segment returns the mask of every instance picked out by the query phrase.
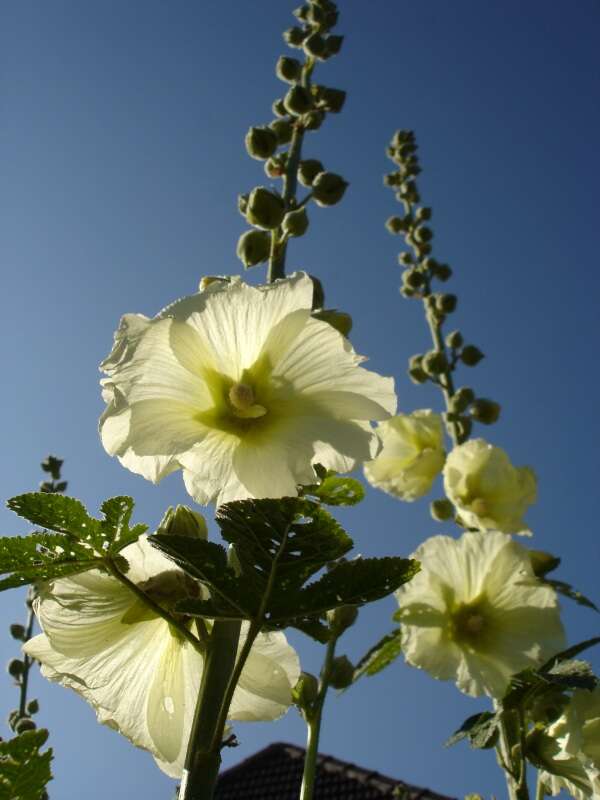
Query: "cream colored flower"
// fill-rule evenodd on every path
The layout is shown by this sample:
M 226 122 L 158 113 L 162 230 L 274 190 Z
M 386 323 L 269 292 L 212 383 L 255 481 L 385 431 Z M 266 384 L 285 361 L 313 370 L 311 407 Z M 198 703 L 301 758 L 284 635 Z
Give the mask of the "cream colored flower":
M 528 506 L 536 501 L 536 477 L 529 467 L 514 467 L 503 449 L 488 444 L 482 439 L 474 439 L 454 448 L 448 455 L 443 473 L 446 494 L 456 507 L 466 526 L 480 530 L 498 530 L 508 533 L 529 533 L 522 518 Z
M 371 485 L 405 501 L 413 501 L 429 492 L 434 481 L 443 468 L 445 457 L 443 442 L 443 428 L 441 416 L 429 410 L 418 410 L 409 415 L 401 414 L 380 423 L 377 428 L 377 433 L 382 444 L 382 450 L 375 459 L 365 464 L 364 469 L 365 476 Z
M 541 734 L 536 740 L 536 754 L 546 769 L 541 771 L 540 780 L 545 784 L 552 795 L 558 795 L 563 788 L 576 800 L 600 800 L 600 685 L 591 692 L 583 690 L 575 691 L 570 702 L 561 717 L 549 727 L 547 735 Z
M 435 678 L 455 681 L 461 691 L 474 696 L 485 694 L 498 698 L 502 697 L 513 674 L 529 666 L 541 663 L 564 647 L 564 637 L 555 591 L 538 581 L 533 574 L 527 550 L 503 533 L 491 532 L 485 535 L 470 531 L 457 540 L 444 536 L 435 536 L 424 542 L 413 555 L 421 564 L 421 571 L 396 593 L 402 627 L 402 642 L 405 658 L 412 665 L 426 670 Z
M 42 588 L 34 609 L 44 633 L 33 638 L 24 647 L 25 651 L 40 662 L 43 676 L 76 691 L 94 707 L 99 721 L 119 731 L 137 746 L 150 751 L 163 771 L 174 777 L 180 777 L 202 674 L 204 658 L 191 643 L 114 578 L 95 570 L 72 577 L 53 581 Z M 231 703 L 229 719 L 243 721 L 272 720 L 281 716 L 292 702 L 291 690 L 300 675 L 299 658 L 281 633 L 260 634 L 253 647 Z M 187 576 L 143 539 L 122 551 L 130 565 L 129 578 L 146 589 L 160 604 L 182 598 L 189 589 Z M 248 627 L 242 629 L 242 645 Z
M 377 454 L 378 441 L 368 421 L 387 419 L 397 406 L 392 381 L 359 366 L 364 359 L 356 354 L 347 340 L 330 325 L 311 316 L 313 285 L 307 274 L 297 273 L 287 279 L 256 288 L 239 281 L 211 283 L 206 290 L 176 302 L 152 320 L 140 315 L 125 315 L 115 337 L 114 349 L 101 366 L 108 376 L 103 382 L 103 396 L 108 406 L 99 423 L 103 446 L 129 469 L 155 482 L 181 467 L 186 488 L 198 503 L 223 502 L 242 498 L 296 496 L 298 484 L 315 483 L 314 463 L 343 473 Z

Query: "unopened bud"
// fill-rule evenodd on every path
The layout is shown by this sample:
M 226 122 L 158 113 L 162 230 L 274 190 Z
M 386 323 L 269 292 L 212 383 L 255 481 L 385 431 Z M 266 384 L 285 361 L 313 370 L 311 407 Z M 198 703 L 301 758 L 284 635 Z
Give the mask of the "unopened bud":
M 398 234 L 404 230 L 404 222 L 402 218 L 397 216 L 392 216 L 387 219 L 385 225 L 388 231 L 393 234 Z
M 399 254 L 398 258 L 399 264 L 406 267 L 412 265 L 414 261 L 412 254 L 408 252 L 404 252 Z
M 287 153 L 282 153 L 265 160 L 264 169 L 266 175 L 271 178 L 280 178 L 285 174 L 287 159 Z
M 451 268 L 446 264 L 437 264 L 433 270 L 434 276 L 443 282 L 447 281 L 451 277 L 452 273 Z
M 306 160 L 300 161 L 298 169 L 298 180 L 304 187 L 311 187 L 315 178 L 318 174 L 323 172 L 323 164 L 319 161 L 315 159 L 310 159 Z
M 271 122 L 269 126 L 276 136 L 277 145 L 284 145 L 290 142 L 293 132 L 293 125 L 286 119 L 278 119 Z
M 37 699 L 33 699 L 28 702 L 26 709 L 29 715 L 33 715 L 39 712 L 39 703 Z
M 457 349 L 461 347 L 463 343 L 463 337 L 460 331 L 456 330 L 449 333 L 446 337 L 445 341 L 447 346 L 452 349 Z
M 12 659 L 7 666 L 7 670 L 10 675 L 15 678 L 19 677 L 23 674 L 24 670 L 24 663 L 19 659 Z
M 276 117 L 282 118 L 288 116 L 288 113 L 285 107 L 284 102 L 282 98 L 281 98 L 274 101 L 272 105 L 272 109 L 273 113 Z
M 496 402 L 486 398 L 478 398 L 471 404 L 470 411 L 471 417 L 475 420 L 483 424 L 494 424 L 499 418 L 501 409 L 500 405 Z
M 544 551 L 534 550 L 529 550 L 529 556 L 533 572 L 538 577 L 542 578 L 549 573 L 557 568 L 561 562 L 560 558 Z
M 300 61 L 290 57 L 282 56 L 277 60 L 276 70 L 276 74 L 279 79 L 286 82 L 293 83 L 300 80 L 302 71 L 302 65 Z
M 329 172 L 321 172 L 315 178 L 312 185 L 313 196 L 318 205 L 323 206 L 331 206 L 337 204 L 343 197 L 348 184 L 340 175 Z
M 346 97 L 346 92 L 338 89 L 325 87 L 319 87 L 317 94 L 317 101 L 320 107 L 322 107 L 327 111 L 334 113 L 339 113 L 342 109 L 344 105 Z
M 276 133 L 269 127 L 262 126 L 260 127 L 251 127 L 248 131 L 245 138 L 245 144 L 248 154 L 252 157 L 259 160 L 264 160 L 271 156 L 275 151 L 278 143 Z
M 460 358 L 463 363 L 468 366 L 475 366 L 484 358 L 484 354 L 474 345 L 466 345 L 462 350 L 460 354 Z
M 238 257 L 243 263 L 245 268 L 249 268 L 264 262 L 269 258 L 271 243 L 271 237 L 268 232 L 261 230 L 251 230 L 243 233 L 238 241 L 236 252 Z
M 312 108 L 312 99 L 310 93 L 303 87 L 299 85 L 293 85 L 288 91 L 284 99 L 284 105 L 289 114 L 296 116 L 304 114 Z
M 423 285 L 425 279 L 422 273 L 418 269 L 414 268 L 406 271 L 402 276 L 404 284 L 412 289 L 417 289 Z
M 345 337 L 348 337 L 353 325 L 352 317 L 347 313 L 333 309 L 322 309 L 312 314 L 314 317 L 328 323 L 330 325 Z
M 300 48 L 308 33 L 301 28 L 297 27 L 292 27 L 283 32 L 283 37 L 285 42 L 291 47 Z
M 354 677 L 354 666 L 345 655 L 334 658 L 329 675 L 329 685 L 336 689 L 344 689 L 352 684 Z
M 430 241 L 433 237 L 433 233 L 431 229 L 425 226 L 421 226 L 416 229 L 414 234 L 415 238 L 418 243 L 426 243 Z
M 184 537 L 206 539 L 208 535 L 207 523 L 201 513 L 194 511 L 188 507 L 183 505 L 178 505 L 174 508 L 170 506 L 165 513 L 157 529 L 157 534 L 182 536 Z
M 446 356 L 442 351 L 429 351 L 423 358 L 422 365 L 425 372 L 429 375 L 434 377 L 446 371 L 448 367 Z
M 300 117 L 300 123 L 305 130 L 318 130 L 321 126 L 325 116 L 324 112 L 319 110 L 314 109 L 304 114 Z
M 315 32 L 311 34 L 303 41 L 302 46 L 306 55 L 320 60 L 325 57 L 327 49 L 325 40 L 321 34 Z
M 23 625 L 14 623 L 10 625 L 10 632 L 12 637 L 17 640 L 24 640 L 25 636 L 25 629 Z
M 340 51 L 343 43 L 344 37 L 340 35 L 330 35 L 326 40 L 326 47 L 325 56 L 328 58 L 332 56 L 337 55 Z
M 285 216 L 282 222 L 282 231 L 289 236 L 298 237 L 304 235 L 309 225 L 309 221 L 305 207 L 288 212 Z
M 457 304 L 457 297 L 453 294 L 439 294 L 436 299 L 436 308 L 439 313 L 448 314 L 455 311 Z
M 431 216 L 431 208 L 427 207 L 422 207 L 416 210 L 415 217 L 418 222 L 426 221 L 430 220 Z
M 309 672 L 302 672 L 297 682 L 292 690 L 292 699 L 295 705 L 302 710 L 310 710 L 310 708 L 317 698 L 319 689 L 319 683 L 317 678 Z
M 37 726 L 34 721 L 28 718 L 21 718 L 16 723 L 14 727 L 15 732 L 19 735 L 29 731 L 35 730 Z
M 475 398 L 475 392 L 469 387 L 461 387 L 454 393 L 450 399 L 450 408 L 452 412 L 460 414 L 465 411 L 474 400 Z
M 253 189 L 248 198 L 246 213 L 246 218 L 249 223 L 263 229 L 268 230 L 277 228 L 281 223 L 285 214 L 285 207 L 282 198 L 277 194 L 263 187 L 258 187 Z
M 336 636 L 340 636 L 346 630 L 354 624 L 358 616 L 358 608 L 353 605 L 345 605 L 328 611 L 326 615 L 330 628 Z
M 430 513 L 433 519 L 437 521 L 445 521 L 454 517 L 454 507 L 452 503 L 445 498 L 435 500 L 430 503 Z

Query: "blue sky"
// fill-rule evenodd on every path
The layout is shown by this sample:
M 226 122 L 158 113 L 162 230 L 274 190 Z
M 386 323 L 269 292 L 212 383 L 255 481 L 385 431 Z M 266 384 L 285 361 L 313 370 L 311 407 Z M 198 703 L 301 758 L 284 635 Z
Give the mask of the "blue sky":
M 380 176 L 390 168 L 383 149 L 398 126 L 416 130 L 424 172 L 420 179 L 423 198 L 434 208 L 435 253 L 455 268 L 452 290 L 460 296 L 455 325 L 488 355 L 479 368 L 458 378 L 504 406 L 501 423 L 480 433 L 508 451 L 514 463 L 533 465 L 539 477 L 539 502 L 528 515 L 537 546 L 564 557 L 560 575 L 597 600 L 598 547 L 597 196 L 600 113 L 598 102 L 600 8 L 594 0 L 565 4 L 532 0 L 358 3 L 342 2 L 340 32 L 346 35 L 342 55 L 317 70 L 316 80 L 348 90 L 346 109 L 307 139 L 306 157 L 316 157 L 351 182 L 344 202 L 332 209 L 313 209 L 309 234 L 290 248 L 288 269 L 305 269 L 323 279 L 330 305 L 349 311 L 356 320 L 351 341 L 377 371 L 395 376 L 401 410 L 441 406 L 436 392 L 411 385 L 405 374 L 406 359 L 430 346 L 420 307 L 399 297 L 398 242 L 386 233 L 382 222 L 397 209 Z M 239 272 L 234 245 L 245 226 L 235 207 L 237 193 L 267 182 L 259 163 L 247 158 L 242 141 L 248 126 L 269 122 L 271 101 L 283 92 L 273 70 L 294 3 L 101 1 L 9 2 L 4 4 L 0 51 L 1 154 L 0 213 L 3 308 L 0 344 L 3 367 L 1 487 L 5 498 L 30 489 L 39 481 L 38 463 L 48 451 L 63 456 L 71 491 L 94 511 L 105 497 L 126 492 L 137 499 L 137 519 L 154 526 L 167 505 L 187 500 L 178 474 L 156 487 L 129 473 L 103 451 L 95 429 L 101 409 L 96 366 L 109 349 L 120 314 L 134 310 L 151 315 L 173 299 L 194 290 L 202 274 Z M 321 751 L 454 796 L 470 791 L 505 795 L 492 754 L 441 748 L 444 739 L 463 719 L 486 705 L 401 663 L 329 702 Z M 156 769 L 150 757 L 95 722 L 92 711 L 77 697 L 36 677 L 33 683 L 57 758 L 51 796 L 62 799 L 143 796 L 151 800 L 168 797 L 172 783 Z M 447 529 L 429 519 L 426 500 L 407 506 L 372 490 L 360 508 L 339 514 L 363 555 L 408 554 L 426 537 Z M 277 725 L 239 725 L 240 748 L 225 755 L 229 765 L 275 740 L 304 741 L 303 723 L 293 710 Z M 350 658 L 359 656 L 389 626 L 394 604 L 390 599 L 364 612 L 345 645 Z M 564 605 L 571 643 L 599 632 L 594 612 Z M 23 616 L 22 597 L 15 593 L 1 597 L 5 627 Z M 318 670 L 320 650 L 298 635 L 292 637 L 307 669 Z M 27 527 L 3 508 L 0 513 L 3 534 L 22 532 Z M 17 697 L 7 678 L 0 684 L 0 708 L 8 712 Z M 6 661 L 16 650 L 7 633 L 0 637 L 0 655 Z

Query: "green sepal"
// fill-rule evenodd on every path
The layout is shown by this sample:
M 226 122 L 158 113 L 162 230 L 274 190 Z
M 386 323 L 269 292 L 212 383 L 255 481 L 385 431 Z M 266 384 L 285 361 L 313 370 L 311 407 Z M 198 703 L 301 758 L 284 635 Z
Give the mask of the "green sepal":
M 25 732 L 7 741 L 0 741 L 0 800 L 39 800 L 46 786 L 52 778 L 50 763 L 52 759 L 52 750 L 48 749 L 40 754 L 40 749 L 45 743 L 48 737 L 48 730 L 40 729 Z
M 315 497 L 323 503 L 332 506 L 352 506 L 357 504 L 363 500 L 365 496 L 365 490 L 361 482 L 354 478 L 342 476 L 338 476 L 334 471 L 327 471 L 320 484 L 303 487 L 304 494 Z
M 572 600 L 578 604 L 599 612 L 600 610 L 596 604 L 569 584 L 563 581 L 554 579 L 543 578 L 543 583 L 553 588 L 558 593 Z
M 385 635 L 373 646 L 368 651 L 358 662 L 355 667 L 354 680 L 355 682 L 364 675 L 373 676 L 387 667 L 399 657 L 402 651 L 401 636 L 401 628 L 396 629 Z

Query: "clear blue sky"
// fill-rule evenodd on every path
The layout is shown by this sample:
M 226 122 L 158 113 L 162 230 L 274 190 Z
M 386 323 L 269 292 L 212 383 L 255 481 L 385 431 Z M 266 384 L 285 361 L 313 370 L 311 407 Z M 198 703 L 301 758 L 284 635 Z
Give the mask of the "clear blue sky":
M 398 126 L 416 129 L 424 171 L 420 181 L 423 197 L 434 207 L 435 253 L 456 269 L 452 286 L 459 296 L 456 325 L 489 356 L 481 366 L 459 379 L 503 404 L 502 421 L 482 434 L 507 449 L 515 464 L 530 463 L 539 474 L 540 500 L 528 517 L 536 535 L 534 545 L 565 557 L 561 575 L 598 600 L 598 265 L 597 261 L 600 7 L 595 0 L 567 4 L 544 0 L 342 2 L 340 32 L 347 35 L 342 55 L 318 70 L 317 80 L 349 90 L 346 110 L 307 140 L 306 155 L 319 158 L 351 182 L 342 205 L 312 212 L 310 234 L 290 248 L 289 268 L 303 268 L 323 278 L 330 304 L 353 313 L 353 343 L 379 372 L 396 375 L 401 410 L 440 405 L 435 392 L 412 386 L 405 375 L 406 358 L 429 347 L 420 307 L 399 297 L 398 243 L 382 227 L 395 210 L 393 194 L 382 187 L 385 144 Z M 5 498 L 29 489 L 39 481 L 38 463 L 48 451 L 63 456 L 71 491 L 94 511 L 104 497 L 125 492 L 137 498 L 137 519 L 155 525 L 167 505 L 187 500 L 178 474 L 157 488 L 128 472 L 103 452 L 95 428 L 100 411 L 97 364 L 110 348 L 113 330 L 124 311 L 153 314 L 170 300 L 194 290 L 202 274 L 238 272 L 235 243 L 244 226 L 236 208 L 236 195 L 266 181 L 259 163 L 246 157 L 242 140 L 249 125 L 269 122 L 271 101 L 283 91 L 272 70 L 284 47 L 280 32 L 291 24 L 292 2 L 211 2 L 6 0 L 0 37 L 1 158 L 0 211 L 3 302 L 1 345 L 3 373 L 1 488 Z M 400 663 L 329 703 L 321 751 L 458 797 L 469 791 L 506 794 L 491 754 L 441 748 L 446 737 L 465 717 L 486 706 Z M 51 796 L 58 800 L 142 797 L 165 800 L 173 786 L 146 755 L 98 724 L 81 699 L 36 677 L 34 687 L 57 756 Z M 409 506 L 372 491 L 361 508 L 340 515 L 364 555 L 408 554 L 426 537 L 446 529 L 429 519 L 426 500 Z M 277 739 L 303 743 L 303 724 L 294 710 L 277 725 L 238 726 L 241 748 L 225 755 L 229 765 Z M 354 658 L 389 627 L 394 604 L 390 599 L 364 613 L 346 648 Z M 571 643 L 598 632 L 599 620 L 591 611 L 567 606 L 564 613 Z M 16 592 L 0 598 L 5 626 L 23 616 L 22 599 Z M 294 635 L 306 668 L 318 670 L 319 650 Z M 0 684 L 0 709 L 7 712 L 17 699 L 7 677 Z M 5 534 L 27 529 L 4 508 L 0 520 Z M 0 656 L 6 661 L 16 650 L 7 632 L 0 636 Z

